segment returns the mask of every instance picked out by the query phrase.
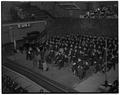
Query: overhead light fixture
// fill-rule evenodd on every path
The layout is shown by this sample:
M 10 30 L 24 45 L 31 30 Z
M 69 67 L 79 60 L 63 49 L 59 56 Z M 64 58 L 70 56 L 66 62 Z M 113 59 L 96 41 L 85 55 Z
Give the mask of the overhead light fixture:
M 73 3 L 69 3 L 65 2 L 63 3 L 57 3 L 57 5 L 65 9 L 70 10 L 79 10 L 80 8 L 76 5 L 78 4 Z

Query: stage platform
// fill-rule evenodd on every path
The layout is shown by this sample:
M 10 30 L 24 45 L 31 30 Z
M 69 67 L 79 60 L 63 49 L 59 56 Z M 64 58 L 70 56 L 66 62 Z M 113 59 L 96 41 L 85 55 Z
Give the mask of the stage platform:
M 63 68 L 59 70 L 58 67 L 51 65 L 53 64 L 48 64 L 49 68 L 49 71 L 41 71 L 41 70 L 37 68 L 33 68 L 33 62 L 31 61 L 27 61 L 24 54 L 19 54 L 21 53 L 17 54 L 19 53 L 16 54 L 7 58 L 11 59 L 10 60 L 14 61 L 19 64 L 35 71 L 38 72 L 43 75 L 51 79 L 64 85 L 68 87 L 74 88 L 72 87 L 76 84 L 79 84 L 81 80 L 79 80 L 79 78 L 74 75 L 73 74 L 70 68 L 68 67 Z
M 105 74 L 99 72 L 95 74 L 90 77 L 76 86 L 75 89 L 76 90 L 82 92 L 100 92 L 101 91 L 100 88 L 103 83 L 104 83 L 105 79 Z M 116 69 L 114 72 L 113 68 L 108 72 L 107 73 L 107 79 L 109 83 L 111 83 L 115 80 L 118 79 L 118 65 L 116 65 Z
M 92 73 L 88 72 L 90 76 L 87 77 L 82 80 L 81 80 L 77 77 L 74 75 L 73 74 L 73 73 L 70 68 L 71 67 L 67 67 L 63 68 L 60 70 L 58 68 L 51 64 L 48 64 L 49 68 L 49 71 L 41 71 L 41 70 L 37 68 L 33 68 L 33 62 L 31 61 L 27 61 L 25 57 L 26 57 L 25 54 L 17 53 L 8 57 L 10 60 L 14 61 L 19 64 L 35 71 L 36 72 L 41 74 L 61 84 L 74 89 L 78 91 L 79 92 L 100 92 L 99 88 L 101 84 L 103 84 L 105 80 L 105 74 L 99 72 L 95 74 L 90 74 Z M 108 80 L 109 82 L 113 82 L 113 80 L 117 79 L 118 75 L 118 67 L 116 66 L 117 69 L 114 71 L 112 68 L 107 74 Z

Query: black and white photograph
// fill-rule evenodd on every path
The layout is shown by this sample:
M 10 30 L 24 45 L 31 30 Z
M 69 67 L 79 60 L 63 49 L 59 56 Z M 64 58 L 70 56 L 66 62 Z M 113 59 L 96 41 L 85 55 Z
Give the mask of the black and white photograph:
M 97 94 L 101 94 L 103 93 L 108 94 L 112 93 L 117 94 L 119 93 L 119 61 L 118 44 L 119 40 L 118 25 L 118 5 L 119 1 L 56 1 L 26 1 L 1 1 L 1 93 L 4 94 L 51 94 L 49 93 L 58 94 L 89 94 L 93 93 Z

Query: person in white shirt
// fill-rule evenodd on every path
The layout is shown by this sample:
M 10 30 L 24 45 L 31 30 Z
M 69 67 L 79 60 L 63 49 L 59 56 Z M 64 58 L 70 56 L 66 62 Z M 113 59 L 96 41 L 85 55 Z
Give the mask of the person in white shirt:
M 41 59 L 41 58 L 40 54 L 36 53 L 34 56 L 33 63 L 33 67 L 35 67 L 39 68 L 39 63 Z
M 48 70 L 48 66 L 45 60 L 43 63 L 43 70 L 46 71 Z

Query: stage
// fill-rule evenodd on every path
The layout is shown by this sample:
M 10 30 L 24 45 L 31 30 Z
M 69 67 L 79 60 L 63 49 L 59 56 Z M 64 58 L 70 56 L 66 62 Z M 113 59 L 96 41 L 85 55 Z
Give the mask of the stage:
M 49 71 L 41 71 L 41 70 L 37 68 L 33 68 L 33 64 L 32 61 L 27 61 L 26 58 L 25 54 L 17 53 L 16 54 L 8 57 L 10 60 L 14 61 L 19 64 L 35 71 L 36 72 L 41 74 L 61 84 L 74 89 L 78 91 L 79 92 L 100 92 L 100 88 L 99 90 L 100 85 L 104 83 L 105 79 L 105 74 L 104 74 L 100 72 L 92 74 L 89 72 L 88 72 L 90 76 L 87 77 L 82 80 L 81 80 L 77 77 L 74 75 L 73 74 L 73 73 L 70 68 L 71 67 L 67 67 L 60 69 L 62 70 L 58 70 L 58 68 L 51 64 L 48 64 L 49 68 Z M 108 82 L 113 82 L 113 80 L 117 79 L 118 75 L 118 67 L 116 64 L 116 69 L 114 72 L 113 67 L 108 73 L 107 71 L 107 76 Z

